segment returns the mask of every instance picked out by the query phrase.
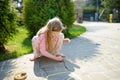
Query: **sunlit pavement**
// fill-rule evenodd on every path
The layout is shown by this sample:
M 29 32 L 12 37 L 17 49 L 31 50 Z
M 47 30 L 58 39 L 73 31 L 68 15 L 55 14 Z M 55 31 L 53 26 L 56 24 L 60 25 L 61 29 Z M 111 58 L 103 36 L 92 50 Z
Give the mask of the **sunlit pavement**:
M 62 49 L 61 53 L 65 54 L 65 60 L 62 62 L 58 62 L 48 59 L 44 57 L 39 58 L 38 60 L 34 62 L 30 62 L 28 58 L 32 56 L 32 54 L 25 55 L 18 58 L 0 62 L 0 80 L 14 80 L 14 74 L 19 71 L 24 71 L 27 73 L 27 77 L 26 80 L 120 80 L 120 35 L 120 23 L 114 23 L 96 22 L 85 22 L 81 24 L 79 24 L 84 26 L 87 28 L 87 32 L 76 38 L 72 39 L 70 44 L 64 44 Z M 79 23 L 74 23 L 77 24 Z

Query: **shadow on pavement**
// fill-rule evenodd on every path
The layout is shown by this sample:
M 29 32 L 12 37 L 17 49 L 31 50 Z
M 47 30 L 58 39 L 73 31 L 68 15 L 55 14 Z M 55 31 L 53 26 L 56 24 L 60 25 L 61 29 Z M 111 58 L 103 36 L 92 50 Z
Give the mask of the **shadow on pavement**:
M 16 66 L 13 66 L 16 64 L 15 61 L 7 60 L 6 61 L 0 62 L 0 80 L 4 80 L 6 77 L 6 80 L 8 79 L 9 80 L 8 78 L 11 77 L 11 73 L 12 75 L 15 67 L 16 69 Z
M 34 63 L 34 74 L 39 77 L 43 77 L 44 79 L 51 80 L 80 80 L 78 79 L 73 78 L 75 77 L 69 76 L 70 73 L 74 71 L 75 67 L 76 68 L 80 69 L 80 67 L 73 63 L 72 63 L 66 59 L 62 62 L 58 62 L 47 58 L 45 57 L 41 57 L 36 61 Z
M 80 60 L 89 59 L 96 56 L 98 54 L 99 54 L 97 49 L 99 48 L 100 44 L 98 43 L 93 42 L 90 40 L 84 37 L 80 37 L 82 36 L 72 39 L 70 43 L 68 44 L 64 44 L 62 48 L 61 53 L 62 53 L 66 56 L 70 58 L 71 58 L 72 62 L 73 61 L 77 59 Z

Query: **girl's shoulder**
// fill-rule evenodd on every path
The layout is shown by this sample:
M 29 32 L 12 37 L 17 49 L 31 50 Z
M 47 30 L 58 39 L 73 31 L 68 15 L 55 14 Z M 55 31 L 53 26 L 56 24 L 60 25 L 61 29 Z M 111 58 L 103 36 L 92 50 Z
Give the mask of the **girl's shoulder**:
M 33 36 L 32 41 L 39 40 L 43 40 L 45 38 L 45 34 L 43 33 L 38 36 L 38 35 Z

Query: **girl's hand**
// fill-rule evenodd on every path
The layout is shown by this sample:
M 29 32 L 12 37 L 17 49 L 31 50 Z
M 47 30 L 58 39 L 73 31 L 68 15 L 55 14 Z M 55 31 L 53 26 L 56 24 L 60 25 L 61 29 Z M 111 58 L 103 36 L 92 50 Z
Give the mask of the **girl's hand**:
M 56 56 L 66 57 L 64 56 L 66 55 L 59 53 L 57 53 Z
M 63 42 L 68 43 L 70 43 L 70 39 L 69 38 L 65 38 Z
M 61 56 L 57 56 L 56 59 L 58 61 L 63 61 L 65 59 Z

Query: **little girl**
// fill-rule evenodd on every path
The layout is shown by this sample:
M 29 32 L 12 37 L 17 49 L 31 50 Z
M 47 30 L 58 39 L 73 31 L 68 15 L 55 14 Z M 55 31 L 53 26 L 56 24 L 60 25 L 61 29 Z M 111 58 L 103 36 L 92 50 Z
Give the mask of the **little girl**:
M 48 21 L 46 25 L 44 26 L 46 27 L 44 27 L 37 32 L 36 36 L 33 37 L 32 42 L 34 57 L 29 59 L 31 60 L 29 61 L 33 61 L 35 60 L 42 55 L 43 56 L 44 56 L 57 61 L 63 61 L 63 59 L 64 55 L 59 53 L 60 50 L 62 46 L 63 42 L 69 43 L 70 41 L 70 39 L 69 38 L 65 38 L 64 40 L 64 33 L 63 35 L 62 31 L 64 28 L 62 23 L 58 17 L 56 17 Z

